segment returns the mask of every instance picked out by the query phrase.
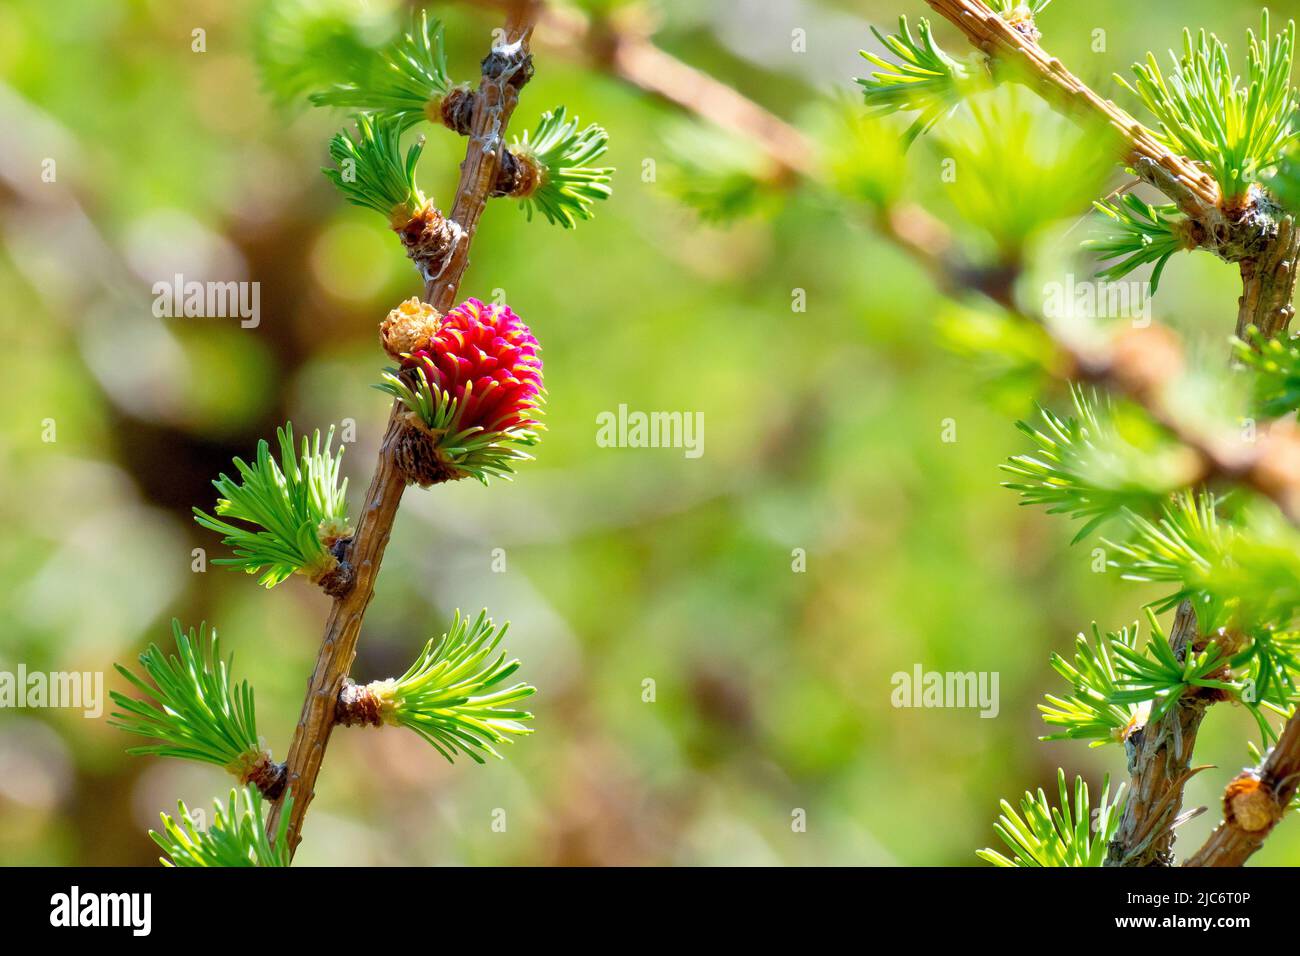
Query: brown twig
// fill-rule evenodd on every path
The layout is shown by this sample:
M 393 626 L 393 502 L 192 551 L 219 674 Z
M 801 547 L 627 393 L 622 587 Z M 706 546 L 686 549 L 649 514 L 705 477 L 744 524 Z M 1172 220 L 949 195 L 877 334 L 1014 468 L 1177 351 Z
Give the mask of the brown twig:
M 1150 130 L 1110 100 L 1101 97 L 1070 72 L 1061 61 L 1045 52 L 1034 39 L 1035 31 L 1028 31 L 1009 23 L 980 0 L 926 0 L 934 10 L 957 27 L 975 47 L 986 54 L 994 64 L 1020 67 L 1020 73 L 1049 101 L 1065 112 L 1097 116 L 1113 129 L 1125 143 L 1126 159 L 1140 176 L 1167 193 L 1190 217 L 1200 219 L 1218 210 L 1221 192 L 1214 179 L 1187 159 L 1168 150 Z
M 1200 722 L 1211 699 L 1203 694 L 1189 694 L 1176 703 L 1161 720 L 1133 731 L 1124 742 L 1131 782 L 1123 813 L 1115 835 L 1108 848 L 1106 865 L 1129 867 L 1172 864 L 1174 835 L 1172 824 L 1180 811 L 1183 787 L 1192 774 L 1190 763 Z M 1184 601 L 1178 608 L 1168 642 L 1180 662 L 1195 644 L 1198 635 L 1196 614 L 1190 601 Z
M 365 505 L 347 556 L 356 576 L 352 588 L 334 602 L 286 762 L 286 794 L 293 798 L 287 830 L 290 849 L 295 851 L 334 723 L 339 695 L 353 663 L 359 633 L 406 484 L 406 476 L 396 462 L 394 453 L 403 429 L 400 403 L 395 401 L 380 448 L 377 466 L 364 500 Z M 455 238 L 439 272 L 427 280 L 424 299 L 441 312 L 452 307 L 469 260 L 470 245 L 494 184 L 507 125 L 517 102 L 518 90 L 531 72 L 529 45 L 537 14 L 534 1 L 513 3 L 506 21 L 504 41 L 484 59 L 480 84 L 474 104 L 466 154 L 449 220 L 455 226 Z M 275 802 L 266 828 L 274 835 L 283 806 L 283 799 Z
M 1225 791 L 1223 820 L 1199 851 L 1185 864 L 1192 867 L 1239 867 L 1263 845 L 1264 840 L 1288 810 L 1300 782 L 1300 721 L 1293 716 L 1285 726 L 1277 742 L 1259 767 L 1238 776 Z
M 882 231 L 894 244 L 916 258 L 949 293 L 965 291 L 990 298 L 1014 316 L 1040 324 L 1052 337 L 1059 355 L 1047 364 L 1062 377 L 1093 382 L 1132 399 L 1193 452 L 1199 460 L 1197 482 L 1221 479 L 1242 484 L 1273 500 L 1291 523 L 1300 527 L 1300 436 L 1292 423 L 1275 423 L 1256 446 L 1209 433 L 1169 398 L 1171 376 L 1182 365 L 1175 333 L 1159 326 L 1125 332 L 1110 348 L 1099 351 L 1071 344 L 1044 322 L 1023 312 L 1015 302 L 1010 282 L 990 283 L 964 269 L 923 239 L 932 231 L 911 221 L 914 213 L 881 216 Z M 1199 725 L 1214 698 L 1194 693 L 1182 700 L 1157 722 L 1132 734 L 1126 744 L 1131 783 L 1121 823 L 1107 854 L 1107 866 L 1171 865 L 1175 826 Z M 1274 822 L 1263 830 L 1246 830 L 1225 813 L 1225 821 L 1188 865 L 1239 865 L 1262 844 Z M 1295 791 L 1300 764 L 1300 715 L 1287 721 L 1281 740 L 1259 775 L 1273 787 L 1278 804 L 1285 807 Z M 1189 602 L 1180 607 L 1169 639 L 1180 661 L 1196 637 L 1196 617 Z
M 1135 402 L 1197 456 L 1197 481 L 1223 480 L 1247 486 L 1275 502 L 1291 522 L 1300 527 L 1300 436 L 1290 424 L 1282 421 L 1260 429 L 1262 436 L 1252 445 L 1235 436 L 1210 433 L 1171 398 L 1170 388 L 1181 368 L 1181 344 L 1175 332 L 1157 323 L 1143 329 L 1125 329 L 1108 344 L 1097 345 L 1072 341 L 1062 331 L 1018 306 L 1013 293 L 1014 275 L 972 270 L 950 256 L 946 247 L 935 248 L 924 238 L 936 234 L 936 226 L 924 221 L 929 216 L 913 206 L 877 217 L 882 234 L 926 269 L 950 295 L 974 294 L 991 300 L 1015 318 L 1044 328 L 1058 353 L 1045 364 L 1059 377 L 1101 385 Z
M 1009 63 L 1040 92 L 1066 112 L 1084 112 L 1101 118 L 1124 139 L 1127 160 L 1139 177 L 1163 191 L 1196 224 L 1198 244 L 1240 268 L 1244 292 L 1239 299 L 1236 334 L 1242 338 L 1253 325 L 1267 338 L 1284 333 L 1292 318 L 1300 235 L 1292 218 L 1256 189 L 1239 208 L 1225 209 L 1219 187 L 1207 173 L 1163 146 L 1152 132 L 1113 103 L 1097 95 L 1038 45 L 1036 29 L 1006 21 L 980 0 L 926 0 L 933 9 L 960 29 L 995 67 Z M 1155 727 L 1143 728 L 1128 744 L 1131 789 L 1119 830 L 1108 854 L 1107 865 L 1172 864 L 1173 827 L 1196 733 L 1210 700 L 1194 695 L 1175 706 Z M 1271 433 L 1268 445 L 1254 453 L 1213 440 L 1179 421 L 1179 411 L 1139 378 L 1137 389 L 1123 388 L 1203 458 L 1207 477 L 1221 476 L 1236 479 L 1273 499 L 1294 524 L 1300 517 L 1294 428 L 1287 427 Z M 1234 822 L 1226 799 L 1225 820 L 1209 843 L 1192 859 L 1220 861 L 1214 865 L 1238 865 L 1258 847 L 1276 819 L 1261 831 L 1247 831 Z M 1184 653 L 1195 627 L 1195 615 L 1186 602 L 1180 609 L 1170 641 L 1180 640 Z M 1297 718 L 1289 720 L 1282 736 L 1289 741 L 1300 740 Z M 1099 370 L 1109 379 L 1110 361 Z

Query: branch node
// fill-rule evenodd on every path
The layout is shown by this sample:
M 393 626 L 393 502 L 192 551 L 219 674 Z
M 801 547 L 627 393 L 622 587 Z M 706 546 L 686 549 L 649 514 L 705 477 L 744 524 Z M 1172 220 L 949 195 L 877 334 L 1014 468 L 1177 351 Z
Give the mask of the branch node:
M 440 124 L 462 136 L 468 136 L 472 128 L 472 120 L 475 101 L 475 92 L 466 83 L 450 89 L 442 98 L 430 102 L 426 110 L 427 117 L 432 121 Z
M 507 87 L 519 91 L 532 77 L 534 72 L 532 55 L 524 51 L 522 43 L 517 42 L 512 44 L 496 47 L 481 61 L 482 76 L 489 81 L 503 81 Z
M 466 473 L 450 465 L 439 446 L 443 435 L 430 429 L 417 415 L 407 411 L 402 414 L 402 431 L 394 449 L 394 462 L 407 484 L 427 488 L 433 485 L 466 477 Z
M 358 685 L 348 678 L 340 689 L 335 708 L 334 717 L 335 723 L 344 726 L 380 726 L 384 723 L 382 713 L 382 703 L 373 684 Z
M 1246 770 L 1233 779 L 1225 789 L 1223 800 L 1224 822 L 1251 833 L 1265 833 L 1273 827 L 1283 814 L 1283 809 L 1279 804 L 1271 787 L 1252 770 Z
M 505 148 L 502 152 L 495 183 L 490 195 L 494 197 L 505 197 L 524 198 L 533 194 L 542 183 L 542 171 L 534 158 L 526 154 Z
M 269 751 L 263 751 L 252 759 L 238 776 L 241 784 L 254 786 L 269 800 L 277 800 L 284 790 L 286 782 L 286 764 L 274 762 Z
M 323 574 L 315 581 L 327 595 L 336 598 L 346 595 L 352 588 L 355 582 L 355 570 L 346 558 L 352 542 L 352 536 L 337 538 L 330 546 L 330 552 L 338 563 L 333 568 Z
M 454 223 L 447 219 L 436 209 L 428 204 L 396 230 L 409 257 L 427 283 L 442 272 L 455 246 L 459 232 Z

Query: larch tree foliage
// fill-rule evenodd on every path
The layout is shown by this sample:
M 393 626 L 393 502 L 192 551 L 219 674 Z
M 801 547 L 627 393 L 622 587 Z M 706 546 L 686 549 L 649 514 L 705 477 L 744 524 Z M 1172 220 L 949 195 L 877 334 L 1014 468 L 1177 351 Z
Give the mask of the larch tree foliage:
M 709 220 L 772 210 L 796 190 L 817 194 L 913 259 L 956 306 L 937 334 L 992 382 L 1029 383 L 1045 395 L 1036 419 L 1019 423 L 1024 448 L 1005 464 L 1007 488 L 1026 504 L 1066 518 L 1109 569 L 1161 595 L 1126 621 L 1080 621 L 1082 634 L 1050 658 L 1060 683 L 1042 690 L 1043 737 L 1113 750 L 1116 779 L 1094 787 L 1060 769 L 1055 793 L 1028 792 L 993 823 L 1003 847 L 978 851 L 988 863 L 1013 866 L 1173 866 L 1177 828 L 1202 809 L 1183 807 L 1184 786 L 1196 773 L 1222 774 L 1219 822 L 1203 846 L 1177 849 L 1188 866 L 1241 866 L 1296 807 L 1300 772 L 1300 434 L 1300 349 L 1289 334 L 1299 249 L 1300 174 L 1293 27 L 1269 21 L 1228 42 L 1205 30 L 1186 30 L 1177 49 L 1133 65 L 1103 96 L 1050 52 L 1050 0 L 927 0 L 936 22 L 902 10 L 896 30 L 871 29 L 862 71 L 799 128 L 656 46 L 651 32 L 615 4 L 517 6 L 470 87 L 448 79 L 438 26 L 423 17 L 383 51 L 353 50 L 335 33 L 295 29 L 291 18 L 266 33 L 261 58 L 273 90 L 353 117 L 330 144 L 327 174 L 347 200 L 384 216 L 425 284 L 423 295 L 399 304 L 381 324 L 381 344 L 393 363 L 375 385 L 394 399 L 373 480 L 355 523 L 349 515 L 330 433 L 297 440 L 290 427 L 215 482 L 220 498 L 196 520 L 225 537 L 231 564 L 269 587 L 300 573 L 335 598 L 287 760 L 275 763 L 257 730 L 251 689 L 235 682 L 210 630 L 174 628 L 175 656 L 150 648 L 140 659 L 148 680 L 129 675 L 144 699 L 116 695 L 119 726 L 150 739 L 140 751 L 220 764 L 241 782 L 206 832 L 169 816 L 156 838 L 174 864 L 287 864 L 296 846 L 332 727 L 403 723 L 447 755 L 481 758 L 526 729 L 528 685 L 515 682 L 490 619 L 458 617 L 399 678 L 359 685 L 348 678 L 364 612 L 405 487 L 508 476 L 538 440 L 544 391 L 537 341 L 509 308 L 457 298 L 475 227 L 490 197 L 514 197 L 528 218 L 571 227 L 608 193 L 610 170 L 594 167 L 607 137 L 556 107 L 507 145 L 506 129 L 529 74 L 533 27 L 551 49 L 673 105 L 685 114 L 666 138 L 675 163 L 666 185 Z M 1171 321 L 1154 321 L 1147 296 L 1168 289 L 1167 263 L 1199 249 L 1236 268 L 1242 292 L 1222 306 L 1224 347 L 1202 357 Z M 422 123 L 466 136 L 466 159 L 451 207 L 444 213 L 416 184 Z M 1195 762 L 1201 724 L 1232 706 L 1251 713 L 1257 733 L 1241 743 L 1246 769 L 1234 775 Z M 1059 246 L 1081 242 L 1055 225 L 1090 218 L 1079 253 L 1096 275 L 1053 297 L 1042 280 L 1061 278 Z M 914 171 L 929 161 L 948 189 L 928 196 Z M 945 50 L 934 33 L 940 23 L 969 45 Z
M 1048 738 L 1121 748 L 1128 781 L 1095 797 L 1081 778 L 1070 785 L 1061 770 L 1056 805 L 1041 791 L 1025 794 L 1018 808 L 1005 801 L 995 828 L 1006 850 L 982 849 L 980 857 L 1000 866 L 1173 865 L 1176 829 L 1204 808 L 1183 809 L 1183 786 L 1206 767 L 1193 765 L 1198 729 L 1217 704 L 1246 707 L 1258 726 L 1253 765 L 1225 782 L 1221 821 L 1206 844 L 1186 857 L 1188 865 L 1241 865 L 1292 808 L 1300 774 L 1300 719 L 1296 715 L 1298 581 L 1297 436 L 1287 397 L 1300 354 L 1287 338 L 1300 242 L 1290 208 L 1298 97 L 1292 83 L 1295 24 L 1275 30 L 1266 13 L 1235 50 L 1212 33 L 1187 31 L 1165 64 L 1153 53 L 1117 83 L 1132 112 L 1097 94 L 1043 48 L 1037 18 L 1048 2 L 931 0 L 930 6 L 965 35 L 978 52 L 965 58 L 942 50 L 924 19 L 879 37 L 884 54 L 864 53 L 872 68 L 859 81 L 869 118 L 912 117 L 903 139 L 935 136 L 965 178 L 954 204 L 957 216 L 986 234 L 977 251 L 914 237 L 921 210 L 899 211 L 888 196 L 876 204 L 877 217 L 956 294 L 992 306 L 999 327 L 981 347 L 998 359 L 1018 355 L 1071 385 L 1067 410 L 1041 409 L 1038 422 L 1019 423 L 1029 448 L 1006 463 L 1007 486 L 1030 504 L 1079 522 L 1076 542 L 1099 536 L 1107 564 L 1128 580 L 1154 583 L 1164 592 L 1133 625 L 1113 630 L 1100 621 L 1051 663 L 1063 682 L 1040 706 Z M 1239 269 L 1242 287 L 1227 360 L 1190 361 L 1176 331 L 1152 321 L 1147 302 L 1175 253 L 1207 250 Z M 1031 300 L 1029 239 L 1048 222 L 1066 217 L 1089 192 L 1103 228 L 1083 245 L 1097 263 L 1097 281 L 1080 283 L 1083 293 Z M 1149 286 L 1123 278 L 1149 265 Z
M 1039 704 L 1047 738 L 1114 749 L 1117 780 L 1094 787 L 1060 769 L 1055 793 L 1027 792 L 1017 805 L 1004 801 L 994 828 L 1004 846 L 978 855 L 1000 866 L 1173 866 L 1177 827 L 1206 808 L 1183 809 L 1184 786 L 1195 773 L 1222 773 L 1194 762 L 1200 724 L 1231 705 L 1253 715 L 1258 736 L 1242 742 L 1243 772 L 1223 775 L 1219 823 L 1204 846 L 1184 852 L 1188 866 L 1241 866 L 1295 807 L 1300 774 L 1300 618 L 1300 436 L 1293 421 L 1300 402 L 1300 350 L 1288 333 L 1300 247 L 1297 100 L 1292 74 L 1295 30 L 1261 15 L 1259 28 L 1230 43 L 1205 30 L 1185 31 L 1179 50 L 1138 63 L 1103 97 L 1046 49 L 1041 18 L 1050 0 L 926 0 L 939 21 L 902 13 L 896 31 L 876 30 L 853 96 L 840 95 L 796 128 L 729 85 L 669 55 L 617 13 L 549 11 L 543 19 L 565 53 L 678 107 L 685 116 L 671 134 L 677 170 L 669 185 L 707 220 L 722 220 L 775 208 L 794 191 L 807 191 L 871 229 L 921 266 L 956 307 L 937 329 L 946 346 L 971 359 L 987 382 L 1027 384 L 1047 395 L 1035 421 L 1020 422 L 1025 448 L 1006 463 L 1006 486 L 1027 504 L 1076 522 L 1076 538 L 1123 578 L 1162 590 L 1158 601 L 1134 608 L 1136 622 L 1089 622 L 1072 646 L 1050 657 L 1060 681 Z M 1234 310 L 1224 301 L 1223 347 L 1202 358 L 1173 326 L 1152 320 L 1148 304 L 1175 254 L 1205 251 L 1237 268 L 1242 290 Z M 1053 297 L 1045 292 L 1064 260 L 1081 259 L 1092 273 Z M 936 169 L 945 186 L 934 203 L 918 199 L 916 168 Z M 944 21 L 970 44 L 962 50 L 941 47 L 933 28 Z M 1090 219 L 1086 240 L 1050 227 Z
M 593 204 L 609 195 L 612 170 L 592 165 L 606 149 L 607 135 L 598 125 L 583 126 L 561 106 L 542 113 L 533 128 L 507 140 L 508 127 L 534 67 L 530 44 L 539 8 L 532 2 L 510 3 L 474 84 L 457 84 L 448 76 L 442 26 L 419 11 L 402 34 L 378 49 L 362 45 L 328 9 L 279 3 L 264 28 L 260 58 L 269 89 L 287 101 L 307 95 L 313 105 L 344 112 L 348 125 L 329 142 L 326 175 L 346 201 L 383 215 L 424 284 L 420 294 L 397 305 L 379 324 L 379 343 L 391 364 L 374 385 L 393 400 L 373 476 L 355 518 L 350 513 L 332 428 L 297 440 L 291 423 L 214 481 L 216 504 L 194 510 L 198 524 L 220 535 L 229 555 L 216 560 L 270 588 L 300 574 L 334 599 L 287 758 L 277 763 L 259 731 L 252 688 L 237 680 L 212 628 L 173 626 L 174 652 L 151 646 L 138 659 L 144 675 L 118 667 L 136 694 L 113 692 L 115 726 L 148 742 L 129 751 L 217 764 L 239 783 L 203 828 L 184 804 L 151 835 L 164 852 L 163 864 L 178 866 L 287 866 L 297 847 L 333 727 L 400 726 L 416 732 L 449 761 L 462 756 L 480 763 L 530 728 L 525 702 L 534 692 L 501 646 L 507 630 L 484 613 L 456 617 L 442 633 L 424 643 L 408 670 L 398 677 L 357 684 L 350 675 L 363 620 L 405 489 L 473 478 L 485 485 L 511 476 L 539 440 L 545 393 L 539 343 L 509 306 L 457 298 L 477 225 L 492 197 L 517 199 L 527 222 L 535 219 L 566 228 L 592 216 Z M 466 152 L 455 196 L 441 209 L 416 181 L 425 124 L 465 138 Z

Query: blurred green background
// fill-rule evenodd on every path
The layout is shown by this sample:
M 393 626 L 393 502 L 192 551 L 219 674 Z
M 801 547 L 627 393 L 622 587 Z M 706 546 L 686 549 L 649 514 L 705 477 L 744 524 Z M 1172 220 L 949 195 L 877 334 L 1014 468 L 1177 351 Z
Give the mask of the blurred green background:
M 672 109 L 547 49 L 539 36 L 536 77 L 522 95 L 516 129 L 557 104 L 609 128 L 615 192 L 593 220 L 567 233 L 494 202 L 480 226 L 462 296 L 503 294 L 542 341 L 550 399 L 545 440 L 515 483 L 407 492 L 352 671 L 358 681 L 397 674 L 458 607 L 511 621 L 508 644 L 537 688 L 535 732 L 488 766 L 448 765 L 415 735 L 392 729 L 335 733 L 297 860 L 303 864 L 977 864 L 973 850 L 993 842 L 998 799 L 1055 783 L 1055 770 L 1124 776 L 1120 750 L 1038 742 L 1037 701 L 1060 686 L 1047 661 L 1093 620 L 1113 629 L 1134 620 L 1154 593 L 1092 571 L 1089 547 L 1068 547 L 1074 527 L 1025 508 L 999 485 L 998 463 L 1025 447 L 1010 423 L 1033 412 L 1031 394 L 982 391 L 975 370 L 933 347 L 935 319 L 955 314 L 923 274 L 822 197 L 796 193 L 764 217 L 710 226 L 642 174 L 646 158 L 666 169 Z M 256 56 L 274 3 L 8 0 L 0 9 L 0 299 L 4 323 L 0 463 L 0 669 L 105 671 L 108 687 L 126 688 L 110 667 L 169 637 L 169 619 L 212 622 L 257 692 L 262 733 L 284 758 L 329 602 L 300 578 L 269 592 L 221 567 L 192 572 L 192 548 L 220 556 L 220 542 L 190 521 L 191 505 L 212 506 L 211 478 L 289 418 L 300 431 L 355 420 L 344 462 L 354 503 L 368 482 L 388 403 L 377 391 L 376 321 L 419 284 L 382 218 L 344 204 L 317 171 L 342 117 L 278 108 L 262 86 Z M 232 783 L 218 768 L 125 756 L 132 739 L 73 710 L 0 711 L 0 863 L 152 864 L 158 853 L 145 832 L 179 799 L 208 808 Z M 669 1 L 654 5 L 659 44 L 794 120 L 862 73 L 857 51 L 901 14 L 926 15 L 920 0 Z M 1237 49 L 1258 5 L 1214 0 L 1161 5 L 1059 0 L 1038 19 L 1048 48 L 1111 96 L 1111 72 L 1177 43 L 1183 25 L 1213 28 Z M 1165 274 L 1155 313 L 1216 350 L 1233 327 L 1236 269 L 1199 255 L 1174 259 Z M 155 319 L 149 288 L 174 275 L 260 282 L 261 325 L 243 330 L 235 319 Z M 893 709 L 890 676 L 919 664 L 926 670 L 1000 672 L 1001 712 Z M 1212 807 L 1178 841 L 1184 852 L 1212 828 L 1222 784 L 1248 760 L 1249 714 L 1220 706 L 1206 722 L 1195 762 L 1218 765 L 1189 784 L 1188 803 Z M 598 448 L 595 416 L 625 403 L 633 409 L 704 412 L 705 451 Z M 471 78 L 500 15 L 468 4 L 432 4 L 446 25 L 453 76 Z M 420 184 L 440 204 L 449 203 L 464 143 L 429 128 Z M 1300 824 L 1272 835 L 1256 863 L 1297 862 Z M 405 11 L 371 0 L 365 18 L 382 35 Z M 968 52 L 946 23 L 935 30 L 952 51 Z M 792 29 L 807 30 L 807 52 L 791 51 Z M 206 53 L 191 51 L 193 29 L 206 30 Z M 791 311 L 793 289 L 806 290 L 807 311 Z M 940 441 L 950 417 L 959 440 Z

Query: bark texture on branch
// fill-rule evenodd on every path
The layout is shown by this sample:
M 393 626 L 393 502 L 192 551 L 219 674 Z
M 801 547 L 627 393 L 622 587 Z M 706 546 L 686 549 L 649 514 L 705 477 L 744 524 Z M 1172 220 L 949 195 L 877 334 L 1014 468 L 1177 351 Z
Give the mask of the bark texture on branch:
M 1265 338 L 1274 338 L 1286 332 L 1295 312 L 1292 302 L 1296 284 L 1296 268 L 1300 255 L 1300 229 L 1296 229 L 1294 218 L 1288 215 L 1279 218 L 1271 240 L 1258 255 L 1242 259 L 1239 263 L 1244 291 L 1240 299 L 1236 333 L 1239 338 L 1245 338 L 1248 327 L 1254 325 Z
M 1174 823 L 1181 809 L 1183 786 L 1193 773 L 1190 765 L 1199 725 L 1212 699 L 1202 694 L 1187 694 L 1158 721 L 1137 729 L 1126 739 L 1125 748 L 1131 781 L 1123 814 L 1115 836 L 1109 845 L 1105 865 L 1125 867 L 1168 866 L 1173 864 Z M 1197 642 L 1198 631 L 1195 611 L 1189 601 L 1179 605 L 1168 640 L 1178 660 L 1182 661 Z
M 374 593 L 374 586 L 406 484 L 406 477 L 396 460 L 396 449 L 405 429 L 400 402 L 395 401 L 380 448 L 378 461 L 348 555 L 355 577 L 351 589 L 334 603 L 286 761 L 286 793 L 293 797 L 287 830 L 290 852 L 297 848 L 336 715 L 337 702 L 354 660 L 362 621 Z M 479 90 L 475 96 L 465 158 L 453 206 L 446 218 L 455 225 L 453 241 L 436 274 L 426 276 L 425 300 L 444 313 L 453 305 L 468 262 L 470 245 L 494 184 L 507 126 L 518 97 L 518 91 L 532 71 L 528 47 L 537 10 L 533 2 L 514 3 L 507 20 L 503 42 L 484 58 Z M 267 824 L 268 833 L 274 835 L 283 809 L 283 799 L 275 802 Z
M 350 551 L 349 562 L 354 570 L 354 585 L 344 597 L 335 600 L 326 623 L 324 638 L 309 682 L 307 694 L 286 760 L 286 793 L 294 797 L 287 831 L 292 852 L 301 840 L 302 824 L 311 802 L 333 724 L 338 693 L 351 667 L 362 620 L 374 593 L 375 582 L 406 484 L 394 462 L 393 451 L 402 431 L 391 417 L 379 451 L 378 465 L 364 500 L 364 505 Z M 275 834 L 284 800 L 277 800 L 268 821 L 268 833 Z

